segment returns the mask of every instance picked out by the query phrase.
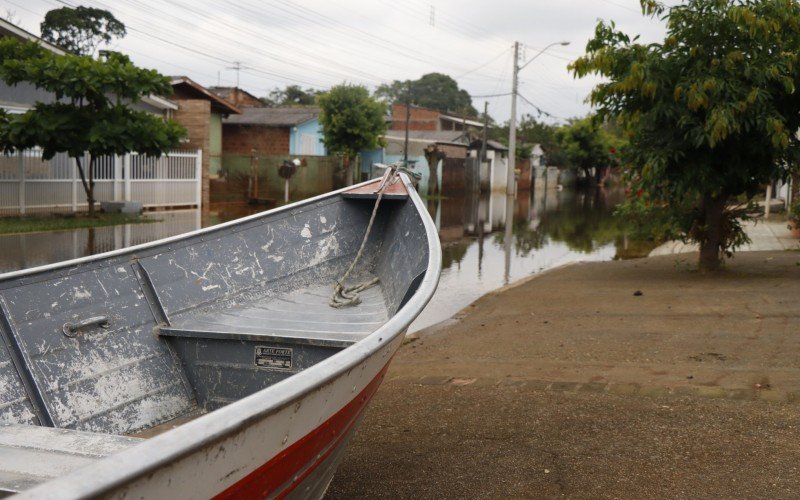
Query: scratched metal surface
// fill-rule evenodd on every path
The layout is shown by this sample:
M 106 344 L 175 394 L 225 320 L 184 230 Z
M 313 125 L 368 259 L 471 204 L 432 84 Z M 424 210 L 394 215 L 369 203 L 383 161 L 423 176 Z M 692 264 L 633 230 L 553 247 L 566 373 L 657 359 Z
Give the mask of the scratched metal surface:
M 155 245 L 63 266 L 51 266 L 38 272 L 0 276 L 0 385 L 0 422 L 37 424 L 108 433 L 131 433 L 166 422 L 196 409 L 199 394 L 207 401 L 205 388 L 198 389 L 191 384 L 207 382 L 198 378 L 188 379 L 174 346 L 154 333 L 160 326 L 201 332 L 213 317 L 229 318 L 227 333 L 254 333 L 256 324 L 263 324 L 275 302 L 314 285 L 320 304 L 315 310 L 303 310 L 307 325 L 292 324 L 292 315 L 276 311 L 270 334 L 301 339 L 340 341 L 338 345 L 320 346 L 298 366 L 309 366 L 376 329 L 387 319 L 387 304 L 374 310 L 384 299 L 380 288 L 374 289 L 365 308 L 371 316 L 355 322 L 358 313 L 340 312 L 343 324 L 314 332 L 315 324 L 332 318 L 322 303 L 323 288 L 337 280 L 358 249 L 372 206 L 372 200 L 344 200 L 336 195 L 290 210 Z M 381 253 L 386 223 L 402 204 L 387 201 L 380 212 L 359 267 L 361 273 L 373 269 Z M 63 324 L 97 316 L 107 316 L 110 328 L 88 327 L 72 338 L 63 335 Z M 240 392 L 264 387 L 284 376 L 262 375 L 262 382 L 248 383 Z M 311 312 L 320 314 L 320 319 L 310 319 Z M 236 311 L 246 313 L 237 320 Z
M 385 299 L 379 284 L 361 293 L 362 303 L 356 307 L 332 308 L 328 305 L 332 287 L 327 283 L 323 285 L 314 285 L 284 294 L 206 311 L 162 330 L 160 334 L 172 337 L 171 342 L 182 361 L 189 379 L 195 388 L 198 404 L 206 410 L 210 411 L 242 398 L 310 367 L 363 338 L 383 324 L 388 319 Z M 254 363 L 254 350 L 256 346 L 287 348 L 292 349 L 292 367 L 280 370 L 259 368 Z M 374 275 L 361 273 L 356 280 L 370 279 Z
M 44 421 L 58 427 L 110 433 L 132 432 L 173 418 L 191 409 L 194 405 L 192 394 L 183 382 L 182 375 L 167 346 L 151 333 L 157 323 L 141 291 L 139 282 L 129 263 L 86 270 L 79 268 L 69 274 L 26 283 L 2 291 L 0 299 L 10 332 L 5 332 L 20 354 L 29 378 L 35 398 L 40 398 L 40 412 L 44 414 Z M 102 315 L 109 317 L 110 328 L 89 328 L 73 338 L 66 337 L 61 329 L 66 322 Z
M 0 495 L 23 491 L 49 479 L 63 475 L 93 462 L 98 459 L 117 452 L 139 443 L 141 439 L 111 435 L 24 425 L 0 425 Z

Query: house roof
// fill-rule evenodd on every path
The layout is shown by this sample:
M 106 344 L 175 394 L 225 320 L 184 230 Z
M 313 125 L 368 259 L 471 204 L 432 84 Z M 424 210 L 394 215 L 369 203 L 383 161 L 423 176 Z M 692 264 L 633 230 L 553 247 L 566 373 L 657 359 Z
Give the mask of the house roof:
M 251 108 L 243 108 L 241 114 L 236 116 L 231 116 L 223 120 L 223 124 L 256 125 L 278 127 L 298 125 L 318 117 L 320 112 L 318 107 L 289 107 L 257 108 L 253 107 Z
M 484 123 L 468 118 L 460 116 L 449 114 L 444 114 L 440 114 L 440 119 L 441 119 L 458 123 L 464 123 L 467 125 L 482 128 L 484 127 Z
M 490 139 L 486 141 L 487 149 L 491 150 L 502 151 L 508 151 L 508 147 L 497 141 Z M 480 148 L 482 140 L 478 139 L 470 143 L 470 148 L 476 149 Z
M 447 111 L 442 111 L 438 109 L 420 106 L 419 105 L 411 104 L 411 109 L 425 110 L 437 113 L 439 118 L 448 121 L 459 123 L 465 123 L 470 126 L 482 128 L 484 127 L 484 123 L 476 120 L 473 118 Z M 394 103 L 392 108 L 400 108 L 405 109 L 406 104 L 402 103 Z M 398 121 L 402 121 L 402 116 L 398 116 Z
M 192 95 L 210 100 L 212 109 L 223 114 L 238 114 L 242 112 L 231 103 L 215 94 L 204 87 L 185 76 L 175 76 L 171 78 L 171 83 L 174 90 L 178 88 Z
M 408 132 L 410 142 L 422 142 L 446 144 L 457 145 L 466 147 L 469 143 L 469 138 L 465 136 L 464 131 L 432 131 L 410 130 Z M 392 141 L 405 141 L 405 130 L 389 130 L 384 135 L 384 139 Z
M 43 47 L 57 54 L 62 55 L 68 53 L 64 49 L 43 40 L 39 37 L 3 19 L 0 19 L 0 37 L 11 37 L 20 40 L 32 41 L 38 43 Z
M 247 96 L 254 100 L 259 100 L 259 98 L 249 92 L 237 87 L 213 86 L 207 88 L 208 90 L 221 97 L 230 100 L 232 100 L 234 92 L 238 92 Z

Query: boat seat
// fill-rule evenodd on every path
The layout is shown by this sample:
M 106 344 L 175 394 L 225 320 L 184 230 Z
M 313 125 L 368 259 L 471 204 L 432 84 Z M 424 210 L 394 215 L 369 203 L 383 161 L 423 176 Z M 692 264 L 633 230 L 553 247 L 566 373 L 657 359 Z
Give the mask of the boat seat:
M 238 298 L 221 306 L 187 312 L 170 319 L 170 325 L 159 328 L 159 335 L 168 341 L 180 359 L 187 377 L 194 388 L 199 407 L 207 411 L 212 411 L 302 371 L 348 347 L 376 330 L 388 320 L 388 310 L 380 283 L 361 293 L 362 303 L 352 307 L 332 308 L 329 303 L 332 286 L 328 283 L 322 285 L 313 285 L 281 294 L 255 298 Z
M 312 286 L 280 295 L 242 302 L 235 302 L 219 307 L 186 313 L 172 320 L 171 325 L 160 328 L 159 332 L 162 336 L 230 340 L 257 341 L 267 340 L 280 343 L 305 344 L 329 347 L 346 347 L 367 336 L 388 320 L 388 311 L 380 284 L 361 292 L 362 303 L 354 307 L 333 308 L 328 305 L 332 289 L 330 284 Z
M 62 476 L 99 459 L 132 446 L 142 441 L 142 439 L 122 436 L 31 425 L 11 424 L 13 425 L 0 425 L 0 497 L 26 490 L 55 477 Z

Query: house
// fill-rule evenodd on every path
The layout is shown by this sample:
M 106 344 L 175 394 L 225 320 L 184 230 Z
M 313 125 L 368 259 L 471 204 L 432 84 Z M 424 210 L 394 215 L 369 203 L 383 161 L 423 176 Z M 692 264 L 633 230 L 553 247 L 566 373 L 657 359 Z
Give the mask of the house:
M 201 197 L 205 206 L 210 202 L 210 179 L 218 177 L 221 170 L 223 145 L 223 120 L 228 116 L 242 113 L 236 106 L 185 76 L 172 77 L 173 99 L 177 104 L 177 109 L 174 113 L 174 119 L 186 128 L 188 133 L 188 140 L 183 146 L 187 148 L 198 149 L 202 151 L 202 178 Z
M 493 192 L 506 192 L 508 170 L 509 166 L 508 157 L 508 149 L 505 145 L 493 140 L 486 140 L 486 162 L 481 162 L 480 171 L 481 190 Z M 470 157 L 478 158 L 482 145 L 482 140 L 475 140 L 470 145 Z
M 461 131 L 443 131 L 409 130 L 408 135 L 408 157 L 409 167 L 422 175 L 419 184 L 419 192 L 427 193 L 431 174 L 431 169 L 425 157 L 425 148 L 434 143 L 448 158 L 463 159 L 467 157 L 468 152 L 469 138 Z M 404 158 L 405 140 L 405 130 L 389 129 L 383 137 L 385 147 L 360 153 L 362 178 L 372 176 L 372 165 L 376 163 L 389 164 L 402 162 Z M 441 165 L 437 165 L 437 173 L 441 186 Z
M 472 129 L 483 130 L 484 124 L 472 118 L 456 114 L 443 112 L 436 110 L 412 105 L 409 110 L 405 104 L 394 104 L 391 108 L 391 117 L 390 130 L 405 130 L 406 126 L 406 118 L 408 113 L 408 130 L 431 131 L 462 131 Z
M 319 107 L 243 107 L 240 114 L 226 118 L 223 122 L 224 133 L 223 148 L 226 154 L 250 155 L 254 152 L 261 155 L 306 156 L 326 156 L 326 149 L 322 141 L 322 133 L 319 118 Z
M 236 108 L 259 107 L 265 107 L 264 103 L 259 98 L 248 92 L 238 87 L 228 87 L 214 86 L 207 89 L 238 107 Z

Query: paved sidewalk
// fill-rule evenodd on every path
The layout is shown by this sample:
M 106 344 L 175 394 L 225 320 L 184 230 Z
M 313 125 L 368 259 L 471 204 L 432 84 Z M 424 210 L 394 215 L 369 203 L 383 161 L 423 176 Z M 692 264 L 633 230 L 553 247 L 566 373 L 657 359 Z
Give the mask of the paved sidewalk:
M 737 250 L 738 252 L 749 251 L 769 251 L 792 250 L 800 249 L 800 240 L 792 237 L 786 221 L 774 220 L 759 220 L 755 222 L 749 221 L 744 224 L 745 230 L 753 242 Z M 661 245 L 650 252 L 649 257 L 694 252 L 698 251 L 698 244 L 686 244 L 679 241 L 670 241 Z
M 673 256 L 572 265 L 548 272 L 481 298 L 447 322 L 424 330 L 399 350 L 328 492 L 328 499 L 373 498 L 445 499 L 484 498 L 800 498 L 800 334 L 797 300 L 800 295 L 800 253 L 788 251 L 738 253 L 720 273 L 704 274 L 692 270 L 696 256 Z

